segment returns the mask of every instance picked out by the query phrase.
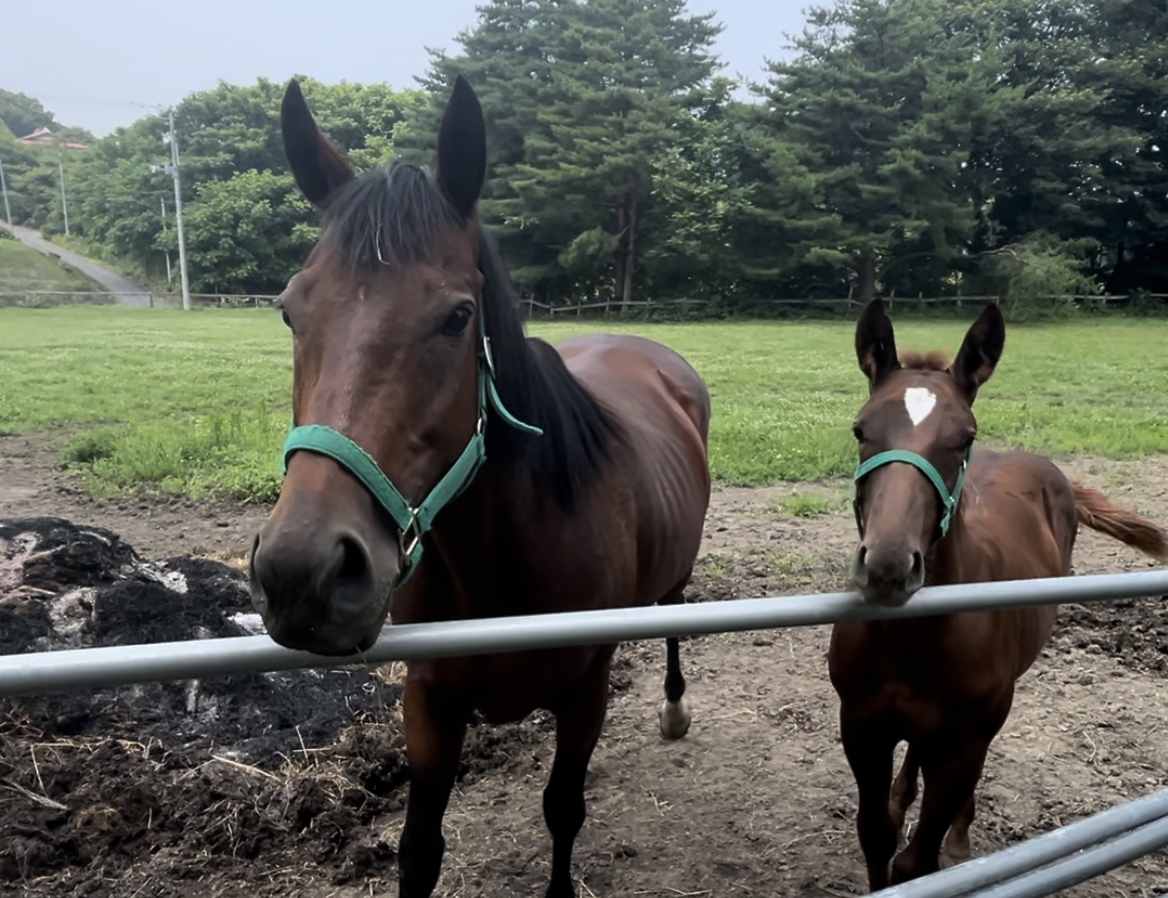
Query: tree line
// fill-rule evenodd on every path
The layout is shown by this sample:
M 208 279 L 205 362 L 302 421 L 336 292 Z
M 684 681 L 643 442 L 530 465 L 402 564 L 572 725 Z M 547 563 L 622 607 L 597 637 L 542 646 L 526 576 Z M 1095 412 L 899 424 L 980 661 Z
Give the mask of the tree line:
M 469 78 L 484 104 L 491 156 L 482 214 L 499 237 L 523 294 L 548 305 L 686 297 L 746 308 L 753 299 L 894 295 L 995 294 L 1025 305 L 1052 294 L 1168 293 L 1168 0 L 845 0 L 809 10 L 804 30 L 758 83 L 742 84 L 724 76 L 712 46 L 721 29 L 713 14 L 693 15 L 681 0 L 488 0 L 473 28 L 458 34 L 458 54 L 434 53 L 417 89 L 300 80 L 322 127 L 360 169 L 396 156 L 430 164 L 438 112 L 457 73 Z M 192 286 L 197 292 L 274 293 L 297 268 L 315 237 L 315 216 L 295 191 L 279 143 L 278 110 L 283 86 L 262 79 L 250 87 L 225 84 L 187 97 L 176 108 Z M 151 114 L 69 156 L 66 173 L 71 228 L 106 251 L 157 274 L 176 245 L 174 222 L 160 209 L 169 194 L 165 116 Z M 7 147 L 2 157 L 23 218 L 50 230 L 61 227 L 60 196 L 42 166 L 11 164 Z

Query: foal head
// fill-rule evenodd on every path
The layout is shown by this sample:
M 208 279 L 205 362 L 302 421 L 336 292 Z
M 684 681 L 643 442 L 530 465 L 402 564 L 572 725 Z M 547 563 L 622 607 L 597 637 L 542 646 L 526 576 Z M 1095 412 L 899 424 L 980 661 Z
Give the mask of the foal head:
M 321 236 L 303 267 L 289 282 L 280 302 L 293 341 L 293 431 L 285 448 L 286 477 L 277 505 L 255 540 L 251 561 L 253 600 L 274 640 L 285 646 L 329 655 L 363 651 L 374 642 L 387 617 L 393 591 L 413 569 L 429 518 L 465 486 L 482 460 L 485 376 L 480 300 L 484 279 L 479 262 L 480 240 L 476 209 L 485 173 L 485 133 L 482 111 L 471 88 L 459 77 L 443 117 L 438 140 L 436 174 L 400 163 L 357 177 L 316 124 L 295 81 L 288 86 L 280 112 L 284 149 L 299 189 L 323 214 Z
M 858 362 L 870 385 L 870 397 L 855 420 L 854 433 L 858 442 L 860 463 L 856 476 L 856 516 L 862 540 L 854 564 L 854 581 L 866 603 L 900 607 L 925 583 L 925 561 L 930 548 L 945 536 L 957 509 L 966 467 L 976 434 L 976 421 L 971 409 L 979 387 L 989 379 L 1003 351 L 1005 324 L 997 305 L 988 305 L 968 331 L 953 363 L 947 367 L 938 355 L 898 357 L 892 325 L 879 298 L 866 307 L 859 320 L 855 339 Z

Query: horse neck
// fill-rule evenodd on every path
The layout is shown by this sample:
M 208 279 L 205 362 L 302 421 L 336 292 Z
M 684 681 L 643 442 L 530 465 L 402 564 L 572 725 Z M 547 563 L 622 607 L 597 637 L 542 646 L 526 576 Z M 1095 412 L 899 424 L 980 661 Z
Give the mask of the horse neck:
M 551 534 L 534 523 L 545 517 L 546 504 L 554 500 L 539 496 L 521 472 L 488 459 L 474 481 L 458 499 L 440 513 L 428 537 L 423 561 L 413 584 L 395 603 L 395 620 L 417 622 L 522 613 L 515 606 L 526 598 L 515 593 L 539 593 L 539 584 L 525 582 L 531 558 L 547 557 Z
M 969 545 L 969 531 L 965 528 L 960 509 L 955 515 L 948 533 L 931 548 L 926 557 L 926 586 L 950 585 L 963 582 L 963 561 L 967 563 L 974 548 Z

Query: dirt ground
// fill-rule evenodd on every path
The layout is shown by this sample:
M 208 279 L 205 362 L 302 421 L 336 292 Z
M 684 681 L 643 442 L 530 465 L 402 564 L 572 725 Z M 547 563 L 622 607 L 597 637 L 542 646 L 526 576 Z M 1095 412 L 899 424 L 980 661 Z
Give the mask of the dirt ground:
M 0 895 L 207 898 L 282 896 L 337 898 L 394 894 L 394 851 L 403 819 L 404 780 L 396 705 L 356 711 L 327 746 L 288 745 L 266 759 L 231 760 L 230 745 L 171 744 L 126 733 L 60 733 L 24 709 L 9 710 L 0 735 Z M 575 868 L 581 898 L 617 896 L 842 896 L 866 892 L 861 853 L 854 833 L 855 789 L 838 741 L 835 698 L 825 673 L 828 627 L 695 638 L 682 644 L 693 722 L 689 735 L 678 743 L 662 742 L 655 723 L 664 669 L 663 646 L 653 643 L 626 644 L 618 651 L 609 714 L 587 783 L 588 819 L 576 845 Z M 1159 599 L 1063 607 L 1052 643 L 1020 683 L 1012 716 L 990 752 L 973 833 L 974 855 L 983 855 L 1167 784 L 1168 606 Z M 438 894 L 447 898 L 543 895 L 551 851 L 539 804 L 553 749 L 549 719 L 535 715 L 516 726 L 474 728 L 466 749 L 464 770 L 446 817 L 447 855 Z M 841 589 L 855 539 L 845 482 L 716 490 L 689 602 Z M 147 560 L 192 555 L 240 558 L 268 509 L 139 502 L 92 504 L 52 465 L 57 439 L 36 436 L 0 438 L 0 518 L 49 514 L 114 531 Z M 1121 463 L 1079 459 L 1062 464 L 1067 473 L 1105 491 L 1112 499 L 1168 525 L 1168 458 Z M 1152 898 L 1168 891 L 1168 853 L 1160 852 L 1064 894 L 1081 898 Z M 1075 557 L 1079 574 L 1142 569 L 1151 563 L 1126 547 L 1083 533 Z M 829 514 L 807 519 L 783 515 L 776 500 L 793 492 L 820 492 L 832 502 Z M 378 674 L 391 683 L 401 672 L 391 668 Z

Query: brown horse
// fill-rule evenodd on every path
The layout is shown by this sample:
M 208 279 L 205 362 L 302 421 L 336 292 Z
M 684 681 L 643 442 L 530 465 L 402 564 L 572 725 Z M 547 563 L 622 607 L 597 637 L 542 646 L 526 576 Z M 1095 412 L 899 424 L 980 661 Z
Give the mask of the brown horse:
M 357 178 L 331 142 L 320 132 L 295 81 L 288 86 L 281 111 L 285 152 L 301 192 L 323 212 L 321 237 L 280 299 L 293 341 L 293 430 L 285 447 L 286 477 L 276 508 L 255 540 L 251 560 L 253 599 L 273 639 L 284 646 L 335 656 L 366 650 L 389 618 L 397 624 L 680 602 L 698 552 L 710 491 L 707 452 L 710 399 L 702 380 L 679 354 L 636 337 L 596 336 L 571 339 L 555 347 L 525 336 L 500 258 L 477 218 L 487 161 L 482 108 L 467 82 L 457 79 L 438 134 L 436 173 L 399 162 Z M 458 766 L 466 727 L 476 709 L 492 722 L 513 721 L 540 707 L 556 715 L 556 751 L 542 806 L 554 845 L 548 896 L 572 896 L 571 853 L 586 814 L 582 783 L 605 717 L 612 645 L 409 662 L 402 708 L 411 784 L 399 855 L 400 896 L 422 898 L 435 889 L 444 851 L 442 821 Z M 678 739 L 689 729 L 677 639 L 670 638 L 660 728 L 665 738 Z
M 1072 550 L 1080 523 L 1162 560 L 1168 557 L 1168 541 L 1156 525 L 1116 507 L 1095 491 L 1071 484 L 1049 460 L 1022 452 L 971 451 L 977 430 L 971 404 L 1001 357 L 1006 330 L 998 307 L 989 305 L 969 330 L 951 367 L 939 355 L 898 357 L 892 326 L 879 299 L 865 307 L 856 331 L 856 356 L 870 384 L 870 396 L 854 424 L 861 462 L 857 471 L 856 510 L 861 542 L 855 561 L 854 581 L 866 603 L 901 606 L 922 586 L 1071 575 Z M 938 870 L 942 847 L 950 863 L 970 857 L 969 828 L 975 813 L 974 795 L 989 745 L 1008 718 L 1016 680 L 1031 666 L 1050 636 L 1057 608 L 1049 606 L 897 620 L 836 624 L 829 649 L 829 676 L 841 700 L 840 721 L 843 746 L 859 792 L 857 828 L 872 891 Z M 924 792 L 918 827 L 889 870 L 907 810 L 916 797 L 918 772 L 923 772 Z M 904 764 L 891 789 L 893 753 L 900 740 L 909 743 Z

